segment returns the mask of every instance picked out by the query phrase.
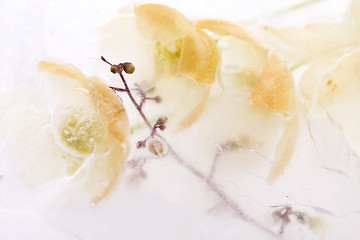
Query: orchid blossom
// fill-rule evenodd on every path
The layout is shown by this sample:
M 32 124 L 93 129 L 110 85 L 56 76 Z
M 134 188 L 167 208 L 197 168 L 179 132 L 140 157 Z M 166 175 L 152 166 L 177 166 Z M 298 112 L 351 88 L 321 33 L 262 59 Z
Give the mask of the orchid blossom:
M 59 166 L 58 173 L 54 174 L 52 178 L 48 179 L 37 171 L 47 172 L 48 163 L 41 164 L 39 157 L 28 157 L 27 164 L 31 164 L 31 161 L 36 161 L 36 168 L 29 168 L 24 176 L 26 182 L 35 187 L 54 184 L 64 184 L 65 189 L 68 181 L 72 187 L 77 186 L 90 196 L 92 202 L 97 202 L 111 192 L 125 166 L 125 161 L 129 152 L 129 122 L 123 104 L 112 90 L 97 77 L 87 77 L 75 67 L 42 61 L 38 66 L 39 71 L 46 72 L 49 86 L 48 91 L 54 91 L 54 99 L 50 100 L 54 105 L 50 122 L 51 132 L 50 142 L 54 141 L 53 150 L 48 152 L 43 158 L 51 159 L 52 163 Z M 33 182 L 36 178 L 41 182 Z M 43 142 L 44 146 L 50 144 Z

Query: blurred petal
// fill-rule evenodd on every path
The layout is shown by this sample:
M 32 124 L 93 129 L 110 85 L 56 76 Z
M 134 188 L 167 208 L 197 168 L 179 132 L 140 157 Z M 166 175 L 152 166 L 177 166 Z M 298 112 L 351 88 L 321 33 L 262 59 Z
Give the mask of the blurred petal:
M 130 61 L 135 65 L 137 69 L 141 69 L 141 71 L 136 71 L 135 74 L 128 75 L 128 79 L 132 81 L 138 82 L 146 80 L 149 81 L 155 76 L 156 72 L 155 62 L 153 60 L 153 43 L 145 39 L 136 28 L 135 16 L 133 14 L 120 14 L 109 21 L 100 29 L 99 53 L 111 61 Z M 104 65 L 102 61 L 97 61 L 98 65 L 94 72 L 104 72 Z
M 127 140 L 129 133 L 129 123 L 127 115 L 124 107 L 118 96 L 106 85 L 97 77 L 92 77 L 87 79 L 91 82 L 92 91 L 91 91 L 94 95 L 96 107 L 100 110 L 101 115 L 104 120 L 109 132 L 115 137 L 115 139 L 121 142 L 125 142 Z
M 270 171 L 268 178 L 268 182 L 273 182 L 283 173 L 291 158 L 294 152 L 295 147 L 298 135 L 299 127 L 299 123 L 298 118 L 295 114 L 285 125 L 284 132 L 277 145 L 275 153 L 275 164 Z
M 199 28 L 203 28 L 223 37 L 220 39 L 219 44 L 222 49 L 222 74 L 227 80 L 225 81 L 219 77 L 219 82 L 221 87 L 239 96 L 238 91 L 253 89 L 254 85 L 258 80 L 265 64 L 268 51 L 259 41 L 241 26 L 227 21 L 219 20 L 209 19 L 207 20 L 201 20 L 196 22 L 196 26 Z
M 188 77 L 200 83 L 211 84 L 215 81 L 217 74 L 218 67 L 220 60 L 219 51 L 214 40 L 210 37 L 203 31 L 195 28 L 190 28 L 185 37 L 183 42 L 183 46 L 180 58 L 178 67 L 178 71 Z
M 75 180 L 79 182 L 84 190 L 92 195 L 91 202 L 97 203 L 105 197 L 112 191 L 125 167 L 125 162 L 129 152 L 128 143 L 123 144 L 116 139 L 116 137 L 112 136 L 108 139 L 109 144 L 113 141 L 112 145 L 108 152 L 104 155 L 100 155 L 96 157 L 94 161 L 87 163 L 90 164 L 80 171 L 76 176 Z
M 254 89 L 249 96 L 248 101 L 256 106 L 268 111 L 276 113 L 289 113 L 293 111 L 295 106 L 295 89 L 293 77 L 291 72 L 289 69 L 275 53 L 271 51 L 268 57 L 268 61 L 259 80 L 256 85 Z
M 257 34 L 267 46 L 276 50 L 286 59 L 293 62 L 300 63 L 319 56 L 322 55 L 338 51 L 345 52 L 355 45 L 360 43 L 360 35 L 353 23 L 348 23 L 326 23 L 310 24 L 303 28 L 288 28 L 278 29 L 270 27 L 263 27 L 257 30 Z
M 357 26 L 359 33 L 360 31 L 360 1 L 358 0 L 352 0 L 351 3 L 350 9 L 353 17 Z
M 347 97 L 354 94 L 357 94 L 357 89 L 359 89 L 360 77 L 360 48 L 358 48 L 353 51 L 349 53 L 344 55 L 335 62 L 328 71 L 324 74 L 322 79 L 318 83 L 315 88 L 315 93 L 316 103 L 321 106 L 328 104 L 333 101 L 335 97 Z
M 177 131 L 180 131 L 188 127 L 194 123 L 200 117 L 203 112 L 208 101 L 211 88 L 212 87 L 206 87 L 208 88 L 204 93 L 198 104 L 181 120 L 177 129 Z
M 251 43 L 232 36 L 221 37 L 218 44 L 221 49 L 222 59 L 221 69 L 222 79 L 220 83 L 224 89 L 237 96 L 243 95 L 248 97 L 249 93 L 255 86 L 259 79 L 266 64 L 267 59 L 267 55 L 260 51 Z
M 308 103 L 312 103 L 314 99 L 314 92 L 316 84 L 321 80 L 324 75 L 328 70 L 337 60 L 343 54 L 331 54 L 317 58 L 310 62 L 310 63 L 307 69 L 303 74 L 300 79 L 299 85 L 300 91 L 302 95 Z
M 186 77 L 181 75 L 175 75 L 173 76 L 162 76 L 157 79 L 154 95 L 161 96 L 163 108 L 162 112 L 166 112 L 169 118 L 167 126 L 170 130 L 176 132 L 181 128 L 183 129 L 189 126 L 196 121 L 198 117 L 195 109 L 198 109 L 200 115 L 203 107 L 205 107 L 208 96 L 210 90 L 210 86 L 206 84 L 201 84 Z
M 167 6 L 162 5 L 158 4 L 145 4 L 143 5 L 135 6 L 134 11 L 135 11 L 137 27 L 138 29 L 146 39 L 154 41 L 171 41 L 181 37 L 185 34 L 191 23 L 187 18 L 176 10 Z
M 212 89 L 212 94 L 207 105 L 203 113 L 197 122 L 195 122 L 193 128 L 207 138 L 221 145 L 230 142 L 236 141 L 239 148 L 246 151 L 237 152 L 234 156 L 234 161 L 228 165 L 237 164 L 241 170 L 231 170 L 238 171 L 242 171 L 247 164 L 243 161 L 239 161 L 239 157 L 243 154 L 252 159 L 248 161 L 253 168 L 254 161 L 261 161 L 267 170 L 269 166 L 270 156 L 274 154 L 273 150 L 276 146 L 278 140 L 282 134 L 284 126 L 284 118 L 272 113 L 257 108 L 248 103 L 246 98 L 239 98 L 233 95 L 221 93 L 216 94 L 216 89 Z
M 70 65 L 61 65 L 56 63 L 50 62 L 41 61 L 40 63 L 39 61 L 38 67 L 39 71 L 49 72 L 73 79 L 75 79 L 85 88 L 89 88 L 88 82 L 86 82 L 85 78 L 87 77 L 80 71 L 75 67 Z
M 233 36 L 240 39 L 248 42 L 254 44 L 258 49 L 263 50 L 265 54 L 267 51 L 258 40 L 243 28 L 239 25 L 226 21 L 213 19 L 210 19 L 206 20 L 201 20 L 196 22 L 196 26 L 199 28 L 203 28 L 208 30 L 218 35 L 223 36 Z

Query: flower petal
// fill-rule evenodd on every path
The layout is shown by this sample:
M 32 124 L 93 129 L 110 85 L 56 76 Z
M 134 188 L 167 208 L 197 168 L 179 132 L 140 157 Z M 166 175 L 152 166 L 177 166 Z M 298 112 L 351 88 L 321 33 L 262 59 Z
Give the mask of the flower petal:
M 136 20 L 134 14 L 119 14 L 106 23 L 100 30 L 99 53 L 112 61 L 117 61 L 120 57 L 127 61 L 131 61 L 137 68 L 142 70 L 128 76 L 129 80 L 137 82 L 148 80 L 154 77 L 156 68 L 153 59 L 153 43 L 145 39 L 140 32 L 136 30 Z M 103 62 L 97 61 L 97 68 L 95 72 L 102 72 L 104 68 Z
M 359 33 L 360 31 L 360 1 L 358 0 L 352 0 L 350 7 L 351 12 L 357 26 Z
M 294 152 L 295 147 L 297 139 L 299 128 L 299 124 L 298 117 L 295 115 L 286 123 L 283 134 L 278 143 L 276 148 L 275 155 L 275 166 L 272 167 L 268 176 L 268 181 L 273 182 L 283 173 L 291 158 Z
M 161 96 L 163 108 L 162 112 L 166 112 L 169 119 L 167 123 L 167 127 L 171 131 L 176 132 L 189 126 L 196 121 L 198 117 L 197 114 L 201 114 L 207 102 L 210 86 L 206 84 L 201 84 L 185 76 L 179 75 L 172 76 L 160 76 L 155 83 L 154 96 Z
M 259 49 L 265 52 L 267 52 L 267 51 L 258 40 L 243 28 L 239 25 L 227 21 L 212 19 L 207 19 L 209 20 L 204 20 L 196 21 L 196 26 L 199 28 L 203 28 L 208 30 L 218 35 L 223 36 L 233 36 L 242 40 L 249 42 L 253 44 Z
M 220 59 L 219 51 L 214 40 L 203 31 L 194 27 L 187 32 L 187 33 L 183 41 L 183 45 L 181 54 L 178 66 L 178 71 L 188 77 L 200 83 L 211 84 L 216 80 L 217 72 Z
M 318 23 L 308 25 L 303 28 L 288 28 L 278 29 L 271 27 L 263 27 L 258 29 L 257 36 L 262 39 L 267 46 L 276 50 L 287 60 L 297 63 L 301 63 L 328 53 L 338 51 L 345 52 L 355 45 L 360 43 L 360 35 L 353 23 Z
M 254 84 L 258 81 L 266 61 L 268 50 L 254 36 L 239 25 L 227 21 L 219 20 L 210 19 L 206 20 L 197 21 L 195 25 L 199 28 L 203 28 L 223 37 L 218 41 L 222 49 L 222 68 L 221 72 L 228 81 L 225 81 L 219 77 L 218 79 L 221 87 L 237 95 L 243 90 L 248 88 L 252 89 Z
M 197 120 L 199 119 L 205 108 L 208 101 L 211 88 L 212 87 L 206 87 L 208 88 L 204 93 L 198 104 L 181 120 L 176 131 L 180 131 L 185 129 L 191 125 Z
M 286 114 L 292 112 L 295 107 L 295 89 L 293 77 L 291 72 L 289 69 L 273 51 L 271 51 L 268 57 L 268 61 L 259 80 L 256 85 L 254 89 L 251 93 L 248 99 L 249 102 L 265 110 L 276 113 L 282 113 Z
M 359 67 L 360 65 L 360 47 L 351 52 L 344 55 L 335 62 L 323 76 L 323 77 L 318 83 L 315 87 L 315 97 L 316 103 L 320 106 L 326 105 L 333 101 L 335 97 L 348 97 L 352 95 L 357 94 L 357 89 L 359 89 L 360 77 Z
M 222 79 L 219 81 L 222 87 L 227 91 L 238 96 L 248 96 L 250 91 L 254 88 L 260 77 L 267 61 L 267 55 L 260 51 L 251 43 L 232 36 L 225 36 L 220 39 L 218 43 L 222 51 L 221 60 L 222 60 L 221 71 Z
M 312 103 L 314 99 L 314 94 L 316 84 L 322 79 L 324 75 L 333 64 L 340 58 L 342 54 L 337 53 L 335 54 L 329 54 L 325 56 L 320 57 L 310 62 L 308 67 L 307 69 L 303 74 L 300 79 L 299 85 L 300 91 L 302 95 L 308 103 Z
M 94 95 L 96 107 L 99 109 L 101 115 L 104 120 L 108 130 L 115 138 L 117 141 L 124 142 L 127 140 L 129 132 L 129 123 L 127 115 L 123 104 L 110 88 L 102 82 L 98 77 L 92 77 L 87 79 L 91 82 L 92 92 Z
M 142 34 L 146 39 L 154 41 L 171 41 L 183 36 L 191 24 L 191 22 L 183 15 L 176 10 L 167 6 L 162 5 L 158 4 L 145 4 L 143 5 L 135 6 L 134 11 L 135 11 L 137 28 Z
M 125 160 L 128 154 L 129 146 L 128 140 L 129 128 L 128 119 L 123 105 L 121 101 L 112 90 L 107 87 L 101 80 L 95 77 L 88 78 L 74 67 L 48 62 L 40 62 L 38 67 L 40 71 L 48 72 L 52 78 L 59 78 L 65 81 L 67 79 L 78 82 L 86 94 L 88 95 L 93 107 L 98 114 L 99 121 L 103 122 L 105 127 L 104 133 L 98 133 L 104 136 L 101 141 L 97 143 L 90 154 L 85 156 L 84 160 L 80 161 L 72 174 L 75 184 L 79 184 L 86 192 L 90 193 L 94 202 L 99 201 L 109 193 L 116 183 L 118 178 L 124 167 Z M 55 121 L 53 124 L 55 129 L 53 132 L 56 139 L 55 132 L 61 132 Z M 69 107 L 64 107 L 61 114 L 67 116 Z M 79 141 L 83 141 L 83 137 L 88 135 L 79 132 Z M 82 119 L 88 117 L 79 112 Z M 95 123 L 90 119 L 89 122 L 90 126 Z M 65 104 L 71 107 L 71 102 Z M 101 127 L 99 131 L 103 131 Z

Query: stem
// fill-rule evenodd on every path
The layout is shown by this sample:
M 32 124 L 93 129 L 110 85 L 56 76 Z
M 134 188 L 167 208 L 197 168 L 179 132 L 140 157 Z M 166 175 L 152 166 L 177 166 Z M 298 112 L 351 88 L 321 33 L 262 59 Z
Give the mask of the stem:
M 214 161 L 210 176 L 207 177 L 193 166 L 188 163 L 175 151 L 167 140 L 161 135 L 156 131 L 157 125 L 152 126 L 142 110 L 143 103 L 139 105 L 133 96 L 122 73 L 122 69 L 117 73 L 119 73 L 125 88 L 125 91 L 136 108 L 142 118 L 150 130 L 151 134 L 145 141 L 150 137 L 156 137 L 162 140 L 164 144 L 166 144 L 168 151 L 174 158 L 179 164 L 185 168 L 194 175 L 206 183 L 209 189 L 214 193 L 231 209 L 235 212 L 235 214 L 243 220 L 252 224 L 270 235 L 276 237 L 280 237 L 272 231 L 259 223 L 252 218 L 245 214 L 237 203 L 229 197 L 226 194 L 212 179 L 212 175 L 215 170 L 215 166 L 219 155 L 217 155 Z M 112 66 L 116 66 L 106 61 L 104 57 L 101 57 L 102 60 Z
M 243 212 L 238 204 L 226 195 L 226 194 L 212 179 L 207 177 L 199 171 L 194 167 L 186 162 L 183 158 L 178 155 L 167 140 L 158 133 L 156 131 L 155 135 L 159 138 L 166 144 L 170 154 L 173 156 L 178 163 L 207 184 L 210 190 L 214 193 L 231 209 L 235 212 L 235 214 L 243 220 L 250 223 L 264 231 L 274 237 L 279 237 L 274 232 L 260 224 L 254 219 L 250 217 Z
M 214 182 L 212 178 L 207 177 L 194 167 L 186 162 L 182 157 L 180 157 L 172 147 L 168 141 L 153 128 L 147 119 L 142 110 L 137 103 L 133 97 L 129 90 L 127 92 L 130 98 L 134 104 L 140 114 L 148 126 L 151 131 L 151 135 L 159 138 L 165 143 L 167 147 L 169 152 L 179 164 L 185 168 L 190 172 L 205 182 L 208 186 L 210 190 L 214 193 L 231 209 L 235 212 L 235 214 L 243 220 L 250 223 L 264 231 L 274 237 L 279 237 L 275 233 L 270 230 L 259 223 L 254 219 L 245 214 L 237 203 L 227 196 L 225 192 Z M 126 89 L 130 89 L 127 86 L 122 74 L 120 74 L 123 80 Z
M 109 86 L 109 88 L 110 88 L 116 92 L 126 92 L 126 89 L 115 87 Z
M 140 106 L 136 101 L 132 94 L 122 73 L 122 71 L 120 71 L 119 74 L 121 78 L 127 93 L 130 99 L 135 106 L 137 110 L 143 119 L 146 124 L 149 128 L 153 128 L 152 127 L 150 123 L 144 114 Z
M 218 160 L 221 155 L 221 151 L 218 151 L 215 156 L 211 167 L 210 173 L 208 177 L 211 181 L 212 180 L 216 170 L 216 165 L 217 167 Z

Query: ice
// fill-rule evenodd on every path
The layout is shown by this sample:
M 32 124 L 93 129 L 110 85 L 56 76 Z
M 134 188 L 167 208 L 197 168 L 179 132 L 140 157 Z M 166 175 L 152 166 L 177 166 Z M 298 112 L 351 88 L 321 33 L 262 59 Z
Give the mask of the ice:
M 24 1 L 4 1 L 0 3 L 0 53 L 0 239 L 18 240 L 29 239 L 127 239 L 131 240 L 150 239 L 228 239 L 358 239 L 360 235 L 358 225 L 360 218 L 360 168 L 356 136 L 348 125 L 344 127 L 337 121 L 350 122 L 349 110 L 339 116 L 335 109 L 302 111 L 299 115 L 300 129 L 293 157 L 283 174 L 272 184 L 267 181 L 268 173 L 274 163 L 274 153 L 286 119 L 247 107 L 246 96 L 233 94 L 223 95 L 215 91 L 204 113 L 194 125 L 178 133 L 166 129 L 162 134 L 172 148 L 165 145 L 165 157 L 152 156 L 146 149 L 135 149 L 136 142 L 148 136 L 148 129 L 141 127 L 129 136 L 132 147 L 126 170 L 109 196 L 96 204 L 85 198 L 76 186 L 65 189 L 63 182 L 37 187 L 43 181 L 58 179 L 65 170 L 61 159 L 54 159 L 47 169 L 41 168 L 54 150 L 46 144 L 52 141 L 51 131 L 46 124 L 52 110 L 48 95 L 59 93 L 56 89 L 46 93 L 48 86 L 36 67 L 39 61 L 45 59 L 75 65 L 87 74 L 100 76 L 108 83 L 121 85 L 117 76 L 111 74 L 107 65 L 100 60 L 101 55 L 109 54 L 113 61 L 132 61 L 131 51 L 138 44 L 145 44 L 134 51 L 135 74 L 128 78 L 133 88 L 133 81 L 154 77 L 153 66 L 146 63 L 152 59 L 148 52 L 142 55 L 149 43 L 142 40 L 136 40 L 124 54 L 126 59 L 111 50 L 120 51 L 124 46 L 113 49 L 104 47 L 115 35 L 107 34 L 111 29 L 103 27 L 118 15 L 117 10 L 134 4 L 128 1 L 55 1 L 35 0 L 30 2 Z M 175 0 L 165 2 L 184 13 L 189 18 L 219 17 L 245 23 L 248 27 L 260 24 L 302 26 L 307 23 L 313 22 L 346 20 L 347 1 L 324 0 L 312 6 L 276 15 L 269 14 L 299 1 L 254 1 L 247 3 L 240 1 L 195 1 L 191 4 Z M 147 102 L 144 112 L 151 118 L 166 114 L 170 117 L 176 109 L 166 113 L 172 107 Z M 141 123 L 141 119 L 127 97 L 121 93 L 132 126 Z M 30 188 L 21 177 L 29 167 L 34 171 L 25 176 L 33 181 Z M 119 35 L 124 38 L 134 25 L 130 21 L 127 30 Z M 33 142 L 31 135 L 37 135 L 43 142 Z M 139 35 L 131 33 L 135 40 Z

